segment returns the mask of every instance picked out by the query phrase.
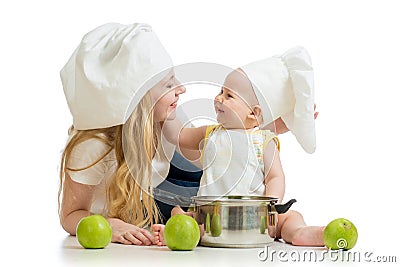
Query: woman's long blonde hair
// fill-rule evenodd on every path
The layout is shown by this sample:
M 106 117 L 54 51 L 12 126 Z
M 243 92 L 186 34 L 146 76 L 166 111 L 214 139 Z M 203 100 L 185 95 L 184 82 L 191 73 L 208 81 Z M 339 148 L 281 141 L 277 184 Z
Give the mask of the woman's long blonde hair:
M 154 123 L 153 112 L 153 104 L 149 91 L 142 99 L 134 110 L 125 124 L 103 129 L 85 130 L 75 130 L 72 126 L 69 133 L 71 137 L 62 154 L 60 170 L 60 186 L 58 194 L 59 210 L 59 214 L 61 214 L 61 197 L 66 171 L 78 171 L 89 168 L 99 162 L 114 149 L 117 162 L 117 168 L 115 173 L 110 182 L 106 186 L 106 209 L 109 217 L 118 218 L 124 221 L 141 227 L 150 225 L 159 222 L 160 214 L 151 192 L 152 184 L 152 159 L 155 153 L 158 141 L 157 134 L 158 123 Z M 99 140 L 109 146 L 109 150 L 88 166 L 81 169 L 72 169 L 68 167 L 71 154 L 74 148 L 79 144 L 87 140 L 93 138 Z

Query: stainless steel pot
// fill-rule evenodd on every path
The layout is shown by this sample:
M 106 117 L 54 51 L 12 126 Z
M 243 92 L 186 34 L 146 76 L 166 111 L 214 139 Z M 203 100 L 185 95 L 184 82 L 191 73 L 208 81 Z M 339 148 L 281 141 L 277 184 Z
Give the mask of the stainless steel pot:
M 264 245 L 273 241 L 276 231 L 278 217 L 277 215 L 286 212 L 296 200 L 292 199 L 285 204 L 277 204 L 279 199 L 270 197 L 258 196 L 203 196 L 187 197 L 175 194 L 158 188 L 153 188 L 153 197 L 170 205 L 175 205 L 187 207 L 191 207 L 195 220 L 205 229 L 205 233 L 201 239 L 200 244 L 205 246 L 220 247 L 263 247 Z
M 266 244 L 274 240 L 277 224 L 277 214 L 286 212 L 296 200 L 293 199 L 285 204 L 277 204 L 278 200 L 277 198 L 258 196 L 226 196 L 222 197 L 204 196 L 198 196 L 192 198 L 194 213 L 194 217 L 198 223 L 204 227 L 205 233 L 201 239 L 200 244 L 204 246 L 219 247 L 262 247 Z

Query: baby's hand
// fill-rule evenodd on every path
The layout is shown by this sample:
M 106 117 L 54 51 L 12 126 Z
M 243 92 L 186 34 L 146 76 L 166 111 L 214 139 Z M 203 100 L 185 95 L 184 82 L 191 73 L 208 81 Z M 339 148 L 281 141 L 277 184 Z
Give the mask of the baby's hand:
M 193 217 L 193 212 L 186 212 L 179 206 L 175 206 L 171 211 L 171 216 L 173 216 L 177 214 L 182 214 Z

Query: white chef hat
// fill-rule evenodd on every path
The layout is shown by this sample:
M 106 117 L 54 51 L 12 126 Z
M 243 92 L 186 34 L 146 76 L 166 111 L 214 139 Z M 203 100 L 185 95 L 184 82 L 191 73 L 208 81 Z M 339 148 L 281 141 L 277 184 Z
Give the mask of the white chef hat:
M 67 63 L 60 72 L 64 91 L 69 108 L 72 114 L 74 127 L 79 130 L 83 130 L 109 127 L 125 123 L 131 112 L 146 92 L 162 78 L 159 74 L 155 80 L 155 75 L 173 66 L 171 58 L 162 45 L 150 25 L 140 23 L 125 25 L 114 23 L 108 23 L 96 28 L 85 35 Z M 144 91 L 143 84 L 147 85 Z
M 307 153 L 314 153 L 316 146 L 316 140 L 314 116 L 314 92 L 313 71 L 309 54 L 303 47 L 296 47 L 289 50 L 282 55 L 269 58 L 251 63 L 241 67 L 251 82 L 255 93 L 262 110 L 263 120 L 263 125 L 267 125 L 276 119 L 281 117 L 290 131 L 292 132 L 300 144 Z

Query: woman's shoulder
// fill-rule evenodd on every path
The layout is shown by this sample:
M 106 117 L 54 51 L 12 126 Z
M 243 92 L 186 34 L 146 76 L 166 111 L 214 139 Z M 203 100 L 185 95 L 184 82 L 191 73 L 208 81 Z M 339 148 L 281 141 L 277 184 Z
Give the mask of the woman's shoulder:
M 102 136 L 97 136 L 99 137 L 90 138 L 81 142 L 74 146 L 71 152 L 71 156 L 69 164 L 69 168 L 78 169 L 86 167 L 92 164 L 97 161 L 101 158 L 103 158 L 108 154 L 110 154 L 112 147 L 104 140 Z
M 71 152 L 71 154 L 67 164 L 67 170 L 72 180 L 83 184 L 98 185 L 107 174 L 109 170 L 113 170 L 113 166 L 115 166 L 116 162 L 115 154 L 112 147 L 104 139 L 95 137 L 82 141 L 75 145 Z

